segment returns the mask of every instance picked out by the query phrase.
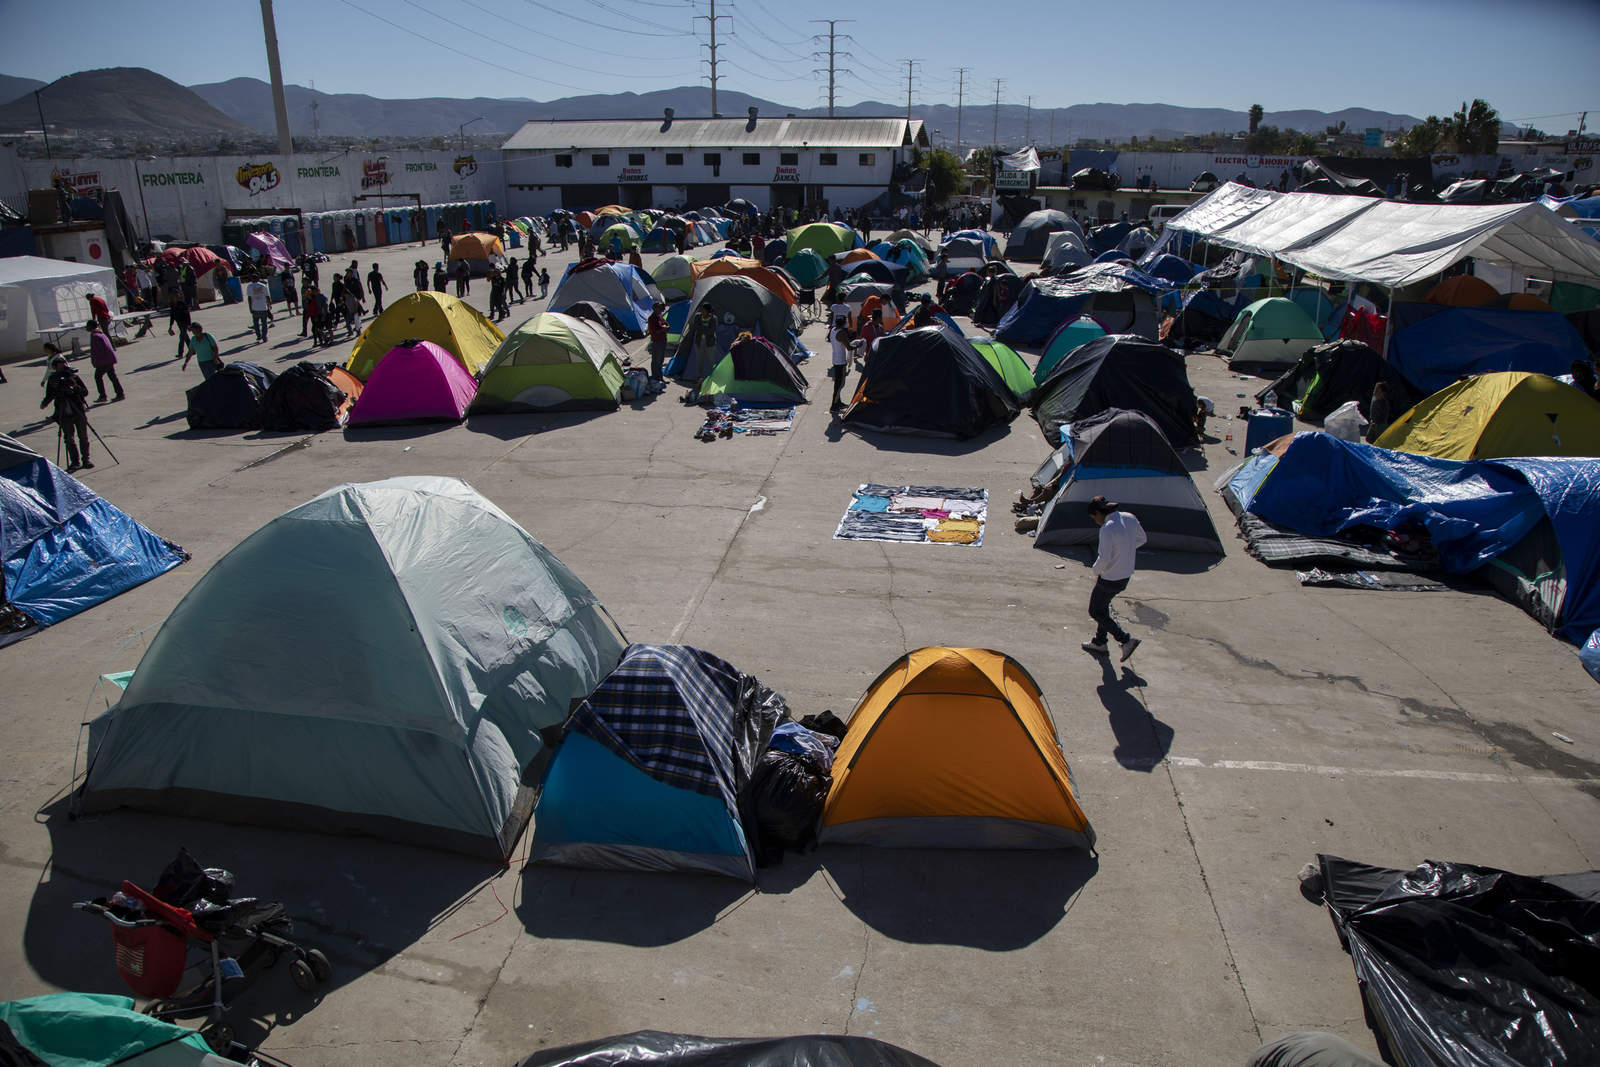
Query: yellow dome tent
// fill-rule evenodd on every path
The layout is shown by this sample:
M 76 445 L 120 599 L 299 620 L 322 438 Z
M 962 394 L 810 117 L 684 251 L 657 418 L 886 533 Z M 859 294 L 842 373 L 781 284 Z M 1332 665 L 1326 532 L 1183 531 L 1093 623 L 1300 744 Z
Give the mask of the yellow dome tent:
M 447 294 L 431 291 L 409 293 L 388 306 L 358 337 L 345 367 L 354 377 L 365 382 L 381 358 L 392 348 L 409 339 L 431 341 L 453 354 L 470 374 L 476 378 L 504 339 L 502 331 L 467 302 Z
M 1093 848 L 1094 833 L 1074 795 L 1070 773 L 1038 685 L 1024 668 L 1003 653 L 981 649 L 926 647 L 903 655 L 876 679 L 855 708 L 833 764 L 834 780 L 823 813 L 820 841 L 900 847 L 1032 849 Z
M 1600 404 L 1574 387 L 1541 374 L 1522 372 L 1493 372 L 1458 381 L 1429 396 L 1399 418 L 1374 442 L 1380 447 L 1451 460 L 1545 456 L 1600 457 Z

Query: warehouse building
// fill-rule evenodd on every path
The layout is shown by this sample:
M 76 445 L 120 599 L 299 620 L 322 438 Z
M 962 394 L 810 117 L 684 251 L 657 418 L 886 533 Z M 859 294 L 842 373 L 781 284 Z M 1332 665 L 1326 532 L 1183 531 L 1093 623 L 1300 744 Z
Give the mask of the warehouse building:
M 813 207 L 856 208 L 878 197 L 909 172 L 915 150 L 930 145 L 922 121 L 899 118 L 763 118 L 753 109 L 742 118 L 676 119 L 669 108 L 662 119 L 535 121 L 527 123 L 502 145 L 509 215 L 542 214 L 560 206 L 575 210 L 616 203 L 635 208 L 685 209 L 744 198 L 763 210 Z

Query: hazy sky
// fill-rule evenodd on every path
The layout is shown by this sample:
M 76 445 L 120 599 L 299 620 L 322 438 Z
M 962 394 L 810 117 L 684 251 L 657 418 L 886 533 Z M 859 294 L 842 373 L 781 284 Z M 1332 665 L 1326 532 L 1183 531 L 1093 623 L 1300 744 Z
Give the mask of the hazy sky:
M 1588 108 L 1600 128 L 1600 0 L 1354 0 L 1243 5 L 1206 0 L 1079 4 L 1032 0 L 877 0 L 867 3 L 832 0 L 727 0 L 716 3 L 723 86 L 795 106 L 825 103 L 813 18 L 851 18 L 837 28 L 855 39 L 840 42 L 838 103 L 875 99 L 904 107 L 906 59 L 915 58 L 914 102 L 955 104 L 958 67 L 966 67 L 967 103 L 993 104 L 996 78 L 1003 78 L 1002 102 L 1045 108 L 1097 102 L 1154 102 L 1244 109 L 1257 101 L 1269 110 L 1360 106 L 1416 115 L 1447 114 L 1465 98 L 1484 96 L 1505 118 L 1562 133 Z M 587 92 L 645 91 L 704 82 L 705 0 L 278 0 L 275 9 L 285 80 L 332 92 L 361 92 L 383 97 L 458 96 L 553 98 Z M 0 0 L 0 73 L 44 79 L 98 66 L 145 66 L 185 84 L 267 75 L 258 3 L 247 0 L 74 0 L 66 7 L 43 0 Z

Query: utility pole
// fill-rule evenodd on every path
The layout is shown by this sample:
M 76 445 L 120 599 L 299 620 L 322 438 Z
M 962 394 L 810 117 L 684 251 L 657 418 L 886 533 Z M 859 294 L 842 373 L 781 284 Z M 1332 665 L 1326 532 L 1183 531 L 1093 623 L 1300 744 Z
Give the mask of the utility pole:
M 912 96 L 912 90 L 915 64 L 922 62 L 918 59 L 908 59 L 903 61 L 907 66 L 907 83 L 906 116 L 908 122 L 911 118 Z
M 271 86 L 271 91 L 276 124 L 279 154 L 286 157 L 292 154 L 292 142 L 288 120 L 285 92 L 282 75 L 273 13 L 272 0 L 261 0 L 260 4 Z
M 828 81 L 828 118 L 834 118 L 836 79 L 836 41 L 837 37 L 836 28 L 837 24 L 856 21 L 848 19 L 814 19 L 810 22 L 827 25 L 827 56 L 828 64 L 826 70 Z M 820 41 L 823 35 L 818 33 L 812 39 Z M 813 73 L 822 73 L 821 68 L 813 70 Z M 820 57 L 820 53 L 813 53 L 813 57 Z
M 53 160 L 53 156 L 50 149 L 47 128 L 42 109 L 41 94 L 41 90 L 35 90 L 33 94 L 35 97 L 41 128 L 47 155 L 47 160 Z
M 1029 94 L 1026 99 L 1027 101 L 1027 108 L 1025 120 L 1025 143 L 1031 144 L 1031 112 L 1033 95 Z
M 998 135 L 998 123 L 1001 91 L 1004 80 L 996 78 L 994 82 L 995 90 L 995 98 L 993 110 L 993 144 L 998 155 L 999 140 Z
M 704 20 L 708 22 L 709 32 L 709 76 L 711 95 L 711 109 L 713 118 L 720 117 L 717 105 L 718 62 L 717 53 L 717 21 L 719 17 L 731 20 L 731 16 L 716 14 L 716 0 L 709 0 L 709 16 L 695 16 L 696 20 Z
M 957 68 L 958 80 L 958 109 L 956 139 L 956 155 L 961 157 L 961 142 L 962 112 L 964 89 L 964 75 L 969 72 L 971 68 Z

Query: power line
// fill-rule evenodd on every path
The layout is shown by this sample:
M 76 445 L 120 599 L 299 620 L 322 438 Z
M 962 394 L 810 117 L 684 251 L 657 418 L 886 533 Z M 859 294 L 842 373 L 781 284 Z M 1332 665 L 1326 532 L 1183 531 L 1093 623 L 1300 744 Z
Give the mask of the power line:
M 529 5 L 556 15 L 567 18 L 610 32 L 657 38 L 668 37 L 693 36 L 692 31 L 652 32 L 634 29 L 603 23 L 564 11 L 538 0 L 523 0 Z
M 412 36 L 416 37 L 434 46 L 516 76 L 582 93 L 593 93 L 593 89 L 540 77 L 496 63 L 478 56 L 395 22 L 388 18 L 362 7 L 351 0 L 340 0 L 347 6 Z
M 610 58 L 641 62 L 683 61 L 689 57 L 679 57 L 675 59 L 664 59 L 658 56 L 649 56 L 617 53 L 594 48 L 591 44 L 582 44 L 555 36 L 544 29 L 520 22 L 471 0 L 458 0 L 464 4 L 518 28 L 537 35 L 542 40 L 546 40 Z M 582 69 L 590 69 L 546 56 L 542 61 Z
M 450 25 L 468 32 L 476 33 L 480 31 L 437 13 L 416 0 L 404 0 L 404 2 L 421 11 Z M 640 80 L 656 80 L 669 75 L 651 74 L 632 74 L 608 72 L 608 77 L 615 77 Z M 591 69 L 557 59 L 546 58 L 545 62 L 552 62 L 558 65 L 580 70 Z
M 782 20 L 772 13 L 761 0 L 749 0 L 755 7 L 774 23 L 791 32 L 791 28 L 783 24 Z M 786 47 L 797 47 L 810 42 L 807 37 L 803 36 L 793 41 L 787 43 Z

